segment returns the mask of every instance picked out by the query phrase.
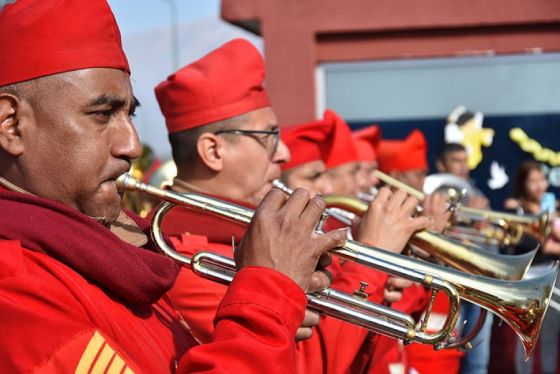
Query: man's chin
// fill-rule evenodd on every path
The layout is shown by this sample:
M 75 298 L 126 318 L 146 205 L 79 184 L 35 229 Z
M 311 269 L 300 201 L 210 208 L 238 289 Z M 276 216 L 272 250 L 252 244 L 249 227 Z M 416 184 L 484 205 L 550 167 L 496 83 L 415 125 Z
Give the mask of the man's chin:
M 102 220 L 106 224 L 110 224 L 115 223 L 121 211 L 120 200 L 104 204 L 100 203 L 94 206 L 91 206 L 85 209 L 83 213 L 93 218 Z

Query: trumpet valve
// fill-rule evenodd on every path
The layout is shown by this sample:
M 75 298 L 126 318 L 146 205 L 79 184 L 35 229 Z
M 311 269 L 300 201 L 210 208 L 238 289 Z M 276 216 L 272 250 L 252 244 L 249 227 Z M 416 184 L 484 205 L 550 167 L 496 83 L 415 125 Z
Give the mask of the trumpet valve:
M 360 287 L 359 289 L 354 291 L 353 293 L 353 297 L 357 300 L 359 301 L 363 301 L 367 300 L 368 296 L 369 296 L 367 292 L 365 292 L 366 287 L 367 289 L 368 284 L 367 282 L 361 281 L 360 282 Z

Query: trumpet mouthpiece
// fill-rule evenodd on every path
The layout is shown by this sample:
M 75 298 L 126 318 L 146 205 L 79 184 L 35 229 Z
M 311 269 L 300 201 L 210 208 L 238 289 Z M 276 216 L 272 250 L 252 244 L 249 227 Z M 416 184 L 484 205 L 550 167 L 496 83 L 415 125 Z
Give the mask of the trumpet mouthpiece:
M 131 187 L 134 186 L 134 182 L 135 178 L 130 174 L 129 173 L 125 173 L 123 174 L 117 178 L 116 183 L 117 188 L 119 192 L 123 192 L 127 190 L 132 189 Z
M 289 195 L 293 194 L 293 190 L 291 189 L 278 179 L 276 179 L 272 181 L 272 186 L 275 188 L 279 189 L 283 192 Z

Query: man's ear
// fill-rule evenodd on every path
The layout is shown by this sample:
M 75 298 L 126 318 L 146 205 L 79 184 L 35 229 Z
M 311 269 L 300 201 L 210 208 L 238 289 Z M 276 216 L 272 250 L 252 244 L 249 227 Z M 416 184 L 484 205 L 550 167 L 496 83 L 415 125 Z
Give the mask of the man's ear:
M 224 139 L 212 133 L 204 133 L 198 138 L 197 145 L 197 150 L 199 157 L 206 166 L 213 171 L 218 172 L 222 170 L 224 161 L 225 143 Z
M 0 147 L 8 153 L 14 156 L 19 156 L 23 151 L 23 144 L 20 129 L 20 114 L 22 107 L 22 103 L 20 99 L 13 95 L 8 93 L 0 92 Z

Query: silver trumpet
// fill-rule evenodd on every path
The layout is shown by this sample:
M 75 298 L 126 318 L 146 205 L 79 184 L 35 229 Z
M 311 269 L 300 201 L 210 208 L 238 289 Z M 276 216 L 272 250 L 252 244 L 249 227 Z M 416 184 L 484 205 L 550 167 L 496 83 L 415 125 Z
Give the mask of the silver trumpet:
M 535 345 L 558 272 L 557 265 L 547 273 L 529 280 L 515 281 L 504 281 L 468 274 L 352 241 L 348 239 L 344 247 L 330 249 L 331 254 L 386 272 L 395 276 L 406 278 L 432 288 L 432 301 L 438 291 L 444 292 L 449 299 L 450 309 L 442 329 L 433 333 L 425 332 L 431 304 L 428 307 L 419 328 L 413 328 L 416 324 L 410 316 L 392 309 L 366 300 L 363 287 L 352 296 L 328 289 L 307 295 L 309 308 L 388 336 L 408 342 L 431 344 L 438 350 L 453 344 L 451 334 L 458 317 L 460 305 L 459 297 L 466 299 L 496 314 L 515 330 L 521 339 L 528 357 Z M 116 181 L 120 190 L 138 190 L 166 201 L 157 209 L 152 222 L 152 234 L 155 241 L 164 253 L 201 276 L 214 281 L 228 284 L 232 280 L 236 270 L 234 261 L 230 258 L 206 252 L 199 252 L 191 258 L 178 254 L 164 242 L 161 230 L 161 224 L 166 213 L 176 205 L 217 216 L 241 224 L 249 224 L 254 214 L 253 210 L 195 193 L 181 194 L 152 187 L 125 174 Z

